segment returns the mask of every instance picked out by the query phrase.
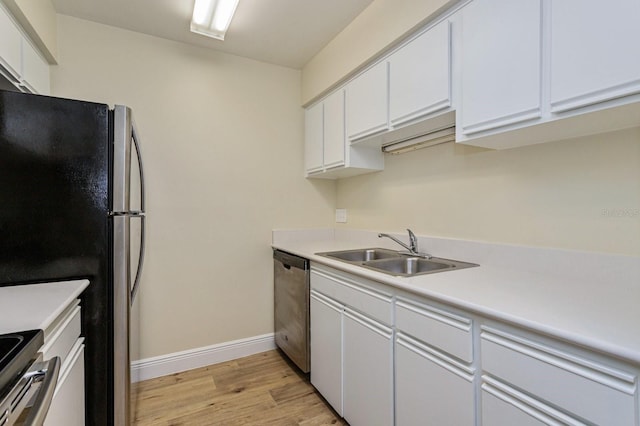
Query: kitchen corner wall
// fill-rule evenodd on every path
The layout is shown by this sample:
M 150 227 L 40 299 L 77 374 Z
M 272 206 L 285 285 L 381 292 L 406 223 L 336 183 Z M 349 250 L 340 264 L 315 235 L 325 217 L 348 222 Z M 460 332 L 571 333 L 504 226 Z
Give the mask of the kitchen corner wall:
M 303 178 L 303 112 L 300 106 L 300 71 L 280 67 L 64 16 L 58 15 L 58 66 L 52 67 L 52 90 L 54 95 L 131 106 L 141 135 L 148 194 L 148 245 L 141 291 L 141 358 L 147 358 L 273 332 L 272 264 L 270 246 L 272 228 L 332 226 L 336 183 L 328 181 L 310 181 Z

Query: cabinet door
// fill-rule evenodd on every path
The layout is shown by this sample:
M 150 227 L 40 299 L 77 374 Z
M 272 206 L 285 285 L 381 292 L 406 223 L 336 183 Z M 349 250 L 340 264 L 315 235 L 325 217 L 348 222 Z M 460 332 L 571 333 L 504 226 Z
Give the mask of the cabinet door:
M 305 110 L 305 168 L 308 173 L 319 171 L 323 169 L 323 104 L 319 103 Z
M 342 307 L 338 304 L 316 292 L 312 290 L 310 304 L 311 369 L 310 380 L 313 385 L 331 405 L 338 414 L 342 415 L 343 411 L 342 402 Z
M 640 2 L 636 0 L 613 0 L 605 2 L 594 0 L 563 0 L 551 2 L 551 100 L 552 112 L 559 112 L 588 105 L 626 95 L 640 92 L 640 55 L 637 48 L 640 37 Z M 637 47 L 635 51 L 629 49 L 628 42 Z
M 389 107 L 390 125 L 397 126 L 451 106 L 451 49 L 450 26 L 449 21 L 444 21 L 427 31 L 392 55 L 389 60 Z
M 383 132 L 388 129 L 388 95 L 387 62 L 383 61 L 372 67 L 349 83 L 346 88 L 346 121 L 348 138 L 353 141 Z
M 66 365 L 62 365 L 60 376 L 44 425 L 47 426 L 84 426 L 85 422 L 84 387 L 84 345 L 79 341 L 72 351 L 69 357 L 70 362 Z
M 27 40 L 23 39 L 22 42 L 22 52 L 23 56 L 22 63 L 22 75 L 23 81 L 29 90 L 30 92 L 44 95 L 48 95 L 50 91 L 50 80 L 49 65 L 40 55 L 36 50 Z
M 467 425 L 471 426 L 475 424 L 475 409 L 473 372 L 465 371 L 432 353 L 426 347 L 399 335 L 396 339 L 395 351 L 396 357 L 396 420 L 398 426 L 424 425 L 425 419 L 429 419 L 429 424 L 459 426 Z
M 343 417 L 353 426 L 388 426 L 394 424 L 393 411 L 393 394 L 392 333 L 391 329 L 369 318 L 363 316 L 346 308 L 344 316 L 344 364 L 343 369 L 344 391 L 344 412 Z
M 22 36 L 20 32 L 3 8 L 2 4 L 0 4 L 0 72 L 4 71 L 6 77 L 16 82 L 19 80 L 21 65 L 21 46 Z
M 467 135 L 541 117 L 541 0 L 475 0 L 463 9 L 462 19 L 461 116 L 462 133 Z
M 345 131 L 344 90 L 338 90 L 326 98 L 324 102 L 324 166 L 328 168 L 340 166 L 345 164 Z

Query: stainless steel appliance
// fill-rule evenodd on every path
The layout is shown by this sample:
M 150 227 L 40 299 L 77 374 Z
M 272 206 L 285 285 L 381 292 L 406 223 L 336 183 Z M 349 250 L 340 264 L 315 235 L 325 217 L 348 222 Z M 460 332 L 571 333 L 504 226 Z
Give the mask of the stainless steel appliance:
M 5 426 L 42 426 L 51 402 L 57 382 L 60 366 L 60 357 L 55 357 L 44 363 L 38 349 L 43 345 L 43 332 L 39 330 L 32 330 L 19 333 L 0 335 L 0 425 Z
M 275 341 L 278 347 L 305 373 L 310 372 L 310 333 L 309 329 L 310 307 L 310 286 L 309 263 L 307 259 L 278 250 L 274 250 L 273 254 L 274 272 L 274 315 Z
M 135 414 L 129 403 L 136 400 L 130 393 L 130 361 L 137 342 L 130 335 L 131 324 L 138 316 L 132 309 L 139 285 L 144 252 L 145 228 L 144 182 L 139 147 L 139 140 L 130 109 L 121 105 L 112 109 L 102 104 L 5 91 L 0 91 L 0 239 L 0 286 L 88 278 L 91 284 L 82 295 L 82 334 L 85 338 L 85 362 L 86 424 L 91 426 L 110 425 L 123 426 L 131 424 L 130 417 Z

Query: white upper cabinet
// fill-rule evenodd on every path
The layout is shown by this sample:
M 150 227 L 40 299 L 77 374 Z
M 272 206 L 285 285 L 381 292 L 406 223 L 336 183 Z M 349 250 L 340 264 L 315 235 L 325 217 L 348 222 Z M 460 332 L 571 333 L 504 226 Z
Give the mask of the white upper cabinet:
M 46 94 L 50 94 L 50 76 L 49 65 L 46 60 L 44 60 L 35 48 L 24 38 L 22 41 L 22 85 L 26 87 L 31 93 Z
M 594 0 L 474 0 L 462 8 L 460 99 L 456 113 L 457 129 L 456 140 L 462 143 L 496 149 L 510 148 L 617 130 L 640 125 L 640 55 L 635 54 L 640 36 L 640 2 L 636 0 L 615 0 L 605 3 Z
M 346 87 L 346 121 L 348 138 L 352 142 L 384 132 L 388 129 L 388 76 L 387 61 L 381 61 L 351 81 Z
M 461 112 L 457 121 L 462 133 L 466 135 L 541 117 L 541 74 L 542 70 L 541 53 L 541 0 L 475 0 L 463 9 L 462 19 Z
M 389 111 L 390 125 L 394 127 L 441 111 L 451 106 L 451 33 L 449 20 L 445 20 L 419 36 L 390 56 L 389 60 Z
M 22 35 L 0 4 L 0 71 L 9 79 L 15 82 L 19 82 L 21 67 L 21 45 Z
M 344 92 L 344 160 L 340 159 L 339 141 L 341 133 L 337 118 L 326 122 L 323 129 L 335 136 L 325 136 L 323 173 L 341 166 L 350 171 L 335 178 L 361 173 L 356 169 L 379 170 L 383 166 L 375 164 L 379 159 L 372 149 L 357 153 L 352 151 L 355 146 L 373 148 L 412 139 L 453 125 L 455 114 L 456 142 L 494 149 L 504 149 L 618 130 L 640 125 L 640 54 L 636 54 L 640 31 L 640 0 L 614 0 L 605 3 L 595 0 L 473 0 L 457 3 L 445 14 L 411 36 L 330 95 Z M 331 114 L 340 117 L 337 97 Z M 325 103 L 325 121 L 330 117 Z
M 345 164 L 345 133 L 344 100 L 344 90 L 338 90 L 326 98 L 324 102 L 324 166 L 330 168 L 340 166 Z
M 307 177 L 324 178 L 333 179 L 377 171 L 383 168 L 383 155 L 379 148 L 370 146 L 350 145 L 345 138 L 345 89 L 339 89 L 305 111 L 305 171 Z
M 551 2 L 551 112 L 561 112 L 635 93 L 640 93 L 640 12 L 640 0 L 613 0 L 605 2 L 594 0 L 557 0 Z
M 33 93 L 50 94 L 50 74 L 48 62 L 42 58 L 23 33 L 0 2 L 0 74 L 3 75 L 21 90 Z
M 305 110 L 305 168 L 307 173 L 312 173 L 323 169 L 323 104 L 319 103 Z

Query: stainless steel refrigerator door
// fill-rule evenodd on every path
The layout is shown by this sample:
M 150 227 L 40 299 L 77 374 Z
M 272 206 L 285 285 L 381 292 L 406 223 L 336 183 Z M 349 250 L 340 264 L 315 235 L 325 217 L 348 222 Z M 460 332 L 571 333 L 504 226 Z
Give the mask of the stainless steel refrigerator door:
M 136 397 L 131 392 L 131 361 L 138 358 L 139 341 L 131 333 L 132 329 L 138 330 L 138 324 L 131 323 L 138 320 L 138 311 L 131 308 L 139 305 L 134 303 L 139 284 L 144 256 L 145 236 L 145 210 L 144 177 L 137 136 L 130 109 L 117 105 L 114 110 L 113 194 L 113 210 L 110 214 L 113 218 L 114 244 L 113 248 L 114 272 L 114 425 L 125 426 L 134 423 Z

